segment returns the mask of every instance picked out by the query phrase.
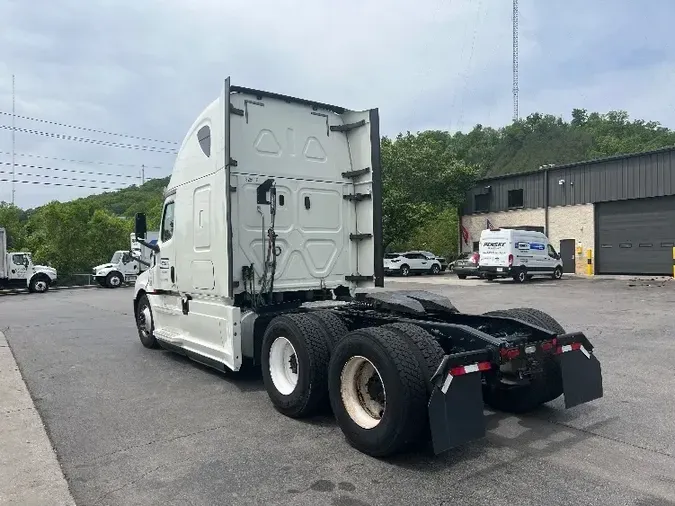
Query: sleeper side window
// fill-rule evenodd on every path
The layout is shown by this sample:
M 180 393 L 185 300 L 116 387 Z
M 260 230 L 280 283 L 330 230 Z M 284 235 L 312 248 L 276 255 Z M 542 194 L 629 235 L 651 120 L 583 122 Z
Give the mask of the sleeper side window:
M 164 210 L 162 221 L 161 234 L 161 238 L 162 242 L 167 242 L 172 238 L 174 230 L 174 209 L 175 203 L 172 201 L 166 204 Z

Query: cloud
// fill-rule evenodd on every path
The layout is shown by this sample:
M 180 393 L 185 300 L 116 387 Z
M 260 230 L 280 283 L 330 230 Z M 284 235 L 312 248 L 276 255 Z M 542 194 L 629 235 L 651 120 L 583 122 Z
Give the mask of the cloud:
M 434 128 L 467 130 L 477 123 L 501 127 L 512 118 L 511 69 L 511 3 L 486 0 L 452 0 L 312 2 L 308 0 L 225 2 L 218 0 L 143 0 L 63 0 L 59 2 L 6 0 L 0 4 L 0 18 L 7 21 L 0 35 L 0 111 L 11 110 L 11 73 L 16 74 L 16 114 L 108 131 L 178 142 L 199 112 L 218 94 L 223 79 L 230 74 L 234 83 L 356 108 L 380 107 L 383 134 Z M 671 96 L 675 58 L 668 23 L 675 14 L 675 5 L 667 0 L 652 0 L 647 8 L 629 0 L 587 2 L 572 0 L 564 3 L 520 0 L 520 114 L 538 111 L 568 116 L 574 106 L 593 110 L 626 109 L 632 115 L 675 127 L 675 110 Z M 16 153 L 100 162 L 92 165 L 53 160 L 40 166 L 139 176 L 141 165 L 165 167 L 145 171 L 149 177 L 168 175 L 173 160 L 171 155 L 16 133 Z M 17 184 L 17 203 L 27 208 L 54 199 L 71 199 L 97 190 Z M 145 142 L 17 119 L 18 127 L 140 145 Z M 33 174 L 83 179 L 81 174 L 34 168 Z M 10 152 L 10 135 L 0 129 L 0 152 Z M 0 200 L 10 199 L 10 184 L 0 182 Z M 80 184 L 74 181 L 29 177 L 25 179 Z M 17 157 L 17 163 L 32 163 L 30 157 Z M 9 118 L 0 115 L 0 124 L 9 125 Z M 110 178 L 92 175 L 94 181 Z

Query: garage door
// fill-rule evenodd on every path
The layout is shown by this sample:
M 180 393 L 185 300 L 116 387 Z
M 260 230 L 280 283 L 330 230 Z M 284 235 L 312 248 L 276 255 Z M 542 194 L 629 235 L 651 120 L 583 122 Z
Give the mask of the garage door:
M 675 196 L 604 203 L 596 204 L 596 231 L 598 238 L 596 257 L 596 272 L 600 274 L 626 274 L 673 275 L 673 246 L 675 246 Z

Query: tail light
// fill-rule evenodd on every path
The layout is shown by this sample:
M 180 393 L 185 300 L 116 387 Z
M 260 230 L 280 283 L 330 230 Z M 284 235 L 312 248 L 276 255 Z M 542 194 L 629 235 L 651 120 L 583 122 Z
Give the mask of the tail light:
M 478 253 L 473 253 L 470 259 L 471 262 L 475 264 L 478 264 L 479 260 L 480 257 Z
M 508 265 L 510 268 L 513 264 L 513 256 L 514 255 L 510 254 L 508 256 Z
M 503 348 L 499 350 L 501 357 L 504 359 L 511 360 L 517 358 L 520 354 L 520 350 L 517 348 L 513 348 L 507 349 Z

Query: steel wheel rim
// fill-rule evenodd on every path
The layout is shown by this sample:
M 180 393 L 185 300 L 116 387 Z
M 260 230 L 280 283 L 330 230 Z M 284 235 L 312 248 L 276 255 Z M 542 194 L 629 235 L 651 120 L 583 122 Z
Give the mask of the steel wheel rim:
M 379 425 L 386 409 L 386 391 L 380 373 L 371 361 L 362 356 L 353 356 L 343 366 L 340 379 L 340 391 L 343 404 L 352 421 L 365 430 L 371 429 Z
M 121 284 L 121 280 L 119 276 L 115 275 L 111 277 L 110 282 L 112 286 L 118 286 Z
M 150 309 L 147 305 L 143 305 L 138 315 L 138 327 L 145 337 L 149 337 L 152 332 L 152 315 Z
M 563 274 L 561 269 L 556 269 L 554 273 L 554 275 L 556 279 L 560 279 L 562 277 L 562 273 Z
M 291 342 L 283 336 L 279 336 L 273 342 L 270 348 L 269 357 L 269 367 L 271 379 L 276 389 L 283 395 L 290 395 L 295 389 L 297 385 L 299 376 L 299 365 L 296 351 Z
M 45 281 L 41 280 L 39 281 L 37 281 L 35 285 L 35 290 L 38 292 L 44 292 L 46 289 L 47 285 Z

